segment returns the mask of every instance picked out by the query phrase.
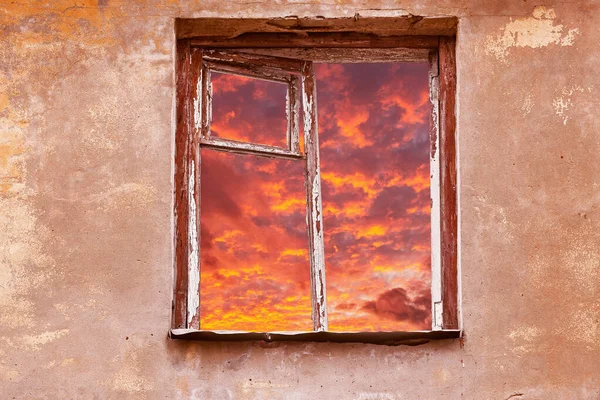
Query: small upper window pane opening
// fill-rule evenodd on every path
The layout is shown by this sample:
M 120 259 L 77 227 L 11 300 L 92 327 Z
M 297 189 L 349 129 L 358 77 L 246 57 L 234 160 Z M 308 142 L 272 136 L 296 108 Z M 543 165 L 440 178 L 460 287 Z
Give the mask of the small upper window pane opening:
M 287 147 L 287 131 L 288 127 L 287 108 L 288 85 L 280 82 L 266 81 L 248 77 L 211 71 L 212 95 L 212 117 L 210 132 L 210 136 L 283 148 Z

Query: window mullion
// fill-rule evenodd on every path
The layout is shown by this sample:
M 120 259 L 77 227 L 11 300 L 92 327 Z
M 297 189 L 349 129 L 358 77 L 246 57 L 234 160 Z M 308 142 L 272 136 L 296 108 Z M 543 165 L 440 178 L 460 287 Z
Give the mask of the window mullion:
M 313 329 L 317 331 L 328 331 L 326 295 L 325 267 L 321 189 L 317 115 L 316 81 L 312 62 L 307 61 L 302 64 L 302 86 L 304 114 L 304 142 L 306 158 L 307 217 L 309 241 L 309 255 L 311 274 L 311 293 Z
M 432 330 L 438 330 L 442 329 L 443 323 L 443 317 L 442 313 L 443 307 L 442 299 L 441 266 L 441 237 L 440 226 L 441 214 L 440 205 L 441 201 L 440 184 L 440 153 L 439 138 L 440 134 L 439 125 L 439 79 L 438 56 L 437 51 L 430 53 L 429 64 L 429 85 L 431 108 L 430 135 L 430 181 L 431 213 L 430 217 L 431 237 L 431 272 Z

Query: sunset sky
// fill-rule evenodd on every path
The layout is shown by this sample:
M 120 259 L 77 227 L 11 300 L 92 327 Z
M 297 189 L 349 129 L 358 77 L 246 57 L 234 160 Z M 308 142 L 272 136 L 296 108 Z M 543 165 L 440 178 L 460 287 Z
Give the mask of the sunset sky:
M 426 64 L 315 64 L 317 83 L 328 310 L 330 331 L 389 331 L 431 329 L 430 299 L 429 134 L 428 68 Z M 246 155 L 234 155 L 203 148 L 201 179 L 201 329 L 264 331 L 312 331 L 303 160 L 279 160 Z M 220 137 L 284 147 L 286 143 L 285 85 L 213 72 L 213 111 L 212 134 Z

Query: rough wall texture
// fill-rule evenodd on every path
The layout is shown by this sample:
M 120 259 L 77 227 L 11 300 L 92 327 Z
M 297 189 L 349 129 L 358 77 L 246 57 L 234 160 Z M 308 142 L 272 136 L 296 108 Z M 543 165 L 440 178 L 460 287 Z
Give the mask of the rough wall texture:
M 0 392 L 3 398 L 120 398 L 303 399 L 307 398 L 376 399 L 583 399 L 600 399 L 600 209 L 600 117 L 599 46 L 600 4 L 594 1 L 559 2 L 538 6 L 527 0 L 481 1 L 477 0 L 248 2 L 174 0 L 92 0 L 20 1 L 0 0 Z M 172 291 L 172 166 L 175 17 L 349 16 L 358 12 L 364 15 L 458 15 L 458 106 L 460 206 L 460 258 L 465 339 L 410 347 L 331 344 L 228 344 L 177 342 L 167 339 Z

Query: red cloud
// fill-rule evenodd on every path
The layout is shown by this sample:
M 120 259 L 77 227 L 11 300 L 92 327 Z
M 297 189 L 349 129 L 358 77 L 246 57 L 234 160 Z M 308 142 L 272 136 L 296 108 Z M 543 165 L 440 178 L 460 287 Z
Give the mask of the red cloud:
M 431 317 L 427 294 L 430 286 L 429 165 L 427 66 L 396 64 L 322 64 L 316 66 L 326 254 L 326 268 L 330 331 L 428 329 Z M 277 160 L 203 150 L 201 172 L 201 328 L 206 329 L 258 330 L 312 330 L 308 255 L 308 242 L 306 230 L 304 174 L 302 161 Z M 285 145 L 285 91 L 278 85 L 247 78 L 214 75 L 213 133 L 228 138 L 281 146 Z

